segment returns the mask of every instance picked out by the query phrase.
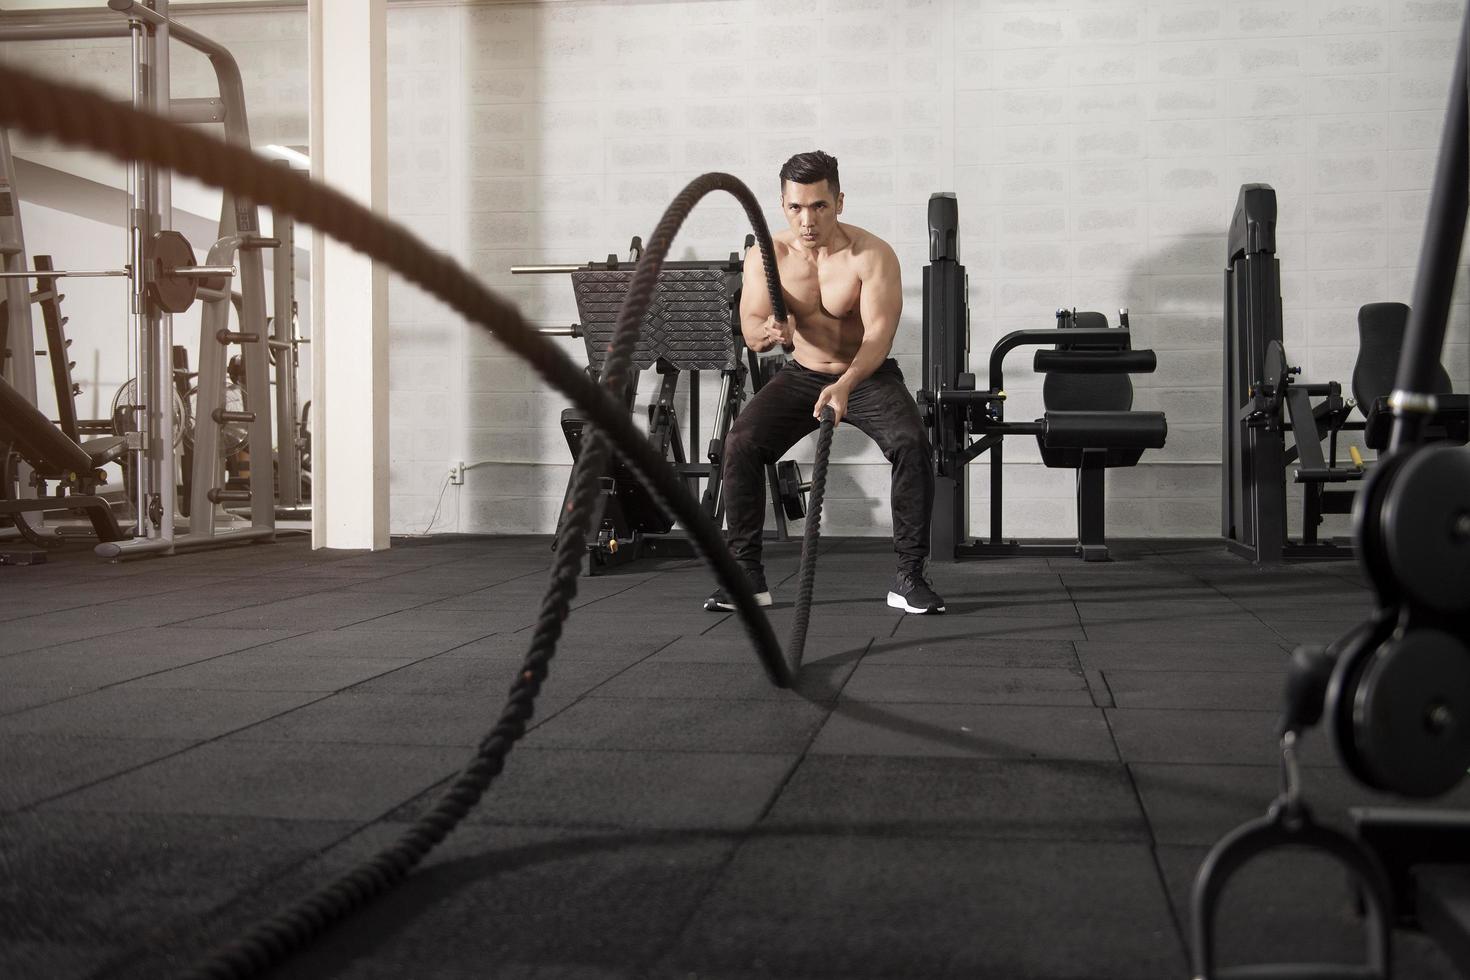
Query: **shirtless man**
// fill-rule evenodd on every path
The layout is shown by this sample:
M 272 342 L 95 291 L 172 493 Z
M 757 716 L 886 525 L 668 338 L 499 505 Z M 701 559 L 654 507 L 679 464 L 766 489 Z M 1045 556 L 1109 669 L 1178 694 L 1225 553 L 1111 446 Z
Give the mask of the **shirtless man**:
M 886 604 L 910 613 L 943 613 L 946 607 L 925 577 L 933 494 L 930 449 L 923 423 L 896 361 L 889 357 L 900 317 L 902 301 L 899 263 L 892 248 L 872 233 L 837 220 L 844 207 L 836 160 L 822 151 L 794 155 L 781 169 L 782 208 L 790 227 L 774 235 L 774 249 L 789 317 L 786 322 L 775 321 L 759 249 L 747 253 L 740 310 L 743 337 L 749 348 L 762 353 L 779 345 L 792 349 L 794 357 L 742 410 L 724 442 L 723 483 L 731 553 L 748 575 L 760 606 L 772 604 L 761 561 L 767 465 L 775 463 L 792 445 L 817 428 L 821 409 L 830 405 L 838 421 L 853 424 L 876 442 L 892 466 L 892 524 L 899 569 Z M 732 610 L 733 603 L 721 588 L 705 602 L 706 610 Z

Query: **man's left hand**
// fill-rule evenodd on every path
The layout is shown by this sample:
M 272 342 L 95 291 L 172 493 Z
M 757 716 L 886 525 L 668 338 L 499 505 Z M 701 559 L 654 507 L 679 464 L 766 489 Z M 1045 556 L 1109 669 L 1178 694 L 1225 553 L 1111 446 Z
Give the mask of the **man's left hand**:
M 830 406 L 834 413 L 834 425 L 841 422 L 846 413 L 849 391 L 840 381 L 824 388 L 819 395 L 814 407 L 813 416 L 820 419 L 824 407 Z

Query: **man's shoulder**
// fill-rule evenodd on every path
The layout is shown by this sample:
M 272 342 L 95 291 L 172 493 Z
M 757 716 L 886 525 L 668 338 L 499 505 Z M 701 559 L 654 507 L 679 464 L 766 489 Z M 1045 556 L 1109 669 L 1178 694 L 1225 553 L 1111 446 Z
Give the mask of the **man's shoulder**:
M 854 261 L 865 266 L 872 264 L 883 264 L 886 259 L 896 254 L 890 244 L 875 233 L 854 225 L 844 223 L 842 227 L 850 242 L 850 252 Z

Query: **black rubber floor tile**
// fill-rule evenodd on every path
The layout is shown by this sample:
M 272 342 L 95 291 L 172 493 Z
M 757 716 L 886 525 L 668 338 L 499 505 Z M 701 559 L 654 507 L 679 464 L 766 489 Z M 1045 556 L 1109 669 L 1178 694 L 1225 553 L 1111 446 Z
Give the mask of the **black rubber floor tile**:
M 618 628 L 615 621 L 611 629 L 606 622 L 596 633 L 591 629 L 592 623 L 587 621 L 588 629 L 566 632 L 558 639 L 554 663 L 572 661 L 586 661 L 621 667 L 645 658 L 679 639 L 679 634 L 657 630 Z M 520 632 L 500 634 L 478 639 L 450 651 L 449 655 L 456 657 L 482 657 L 489 659 L 518 661 L 524 658 L 531 646 L 535 631 L 528 629 Z
M 145 945 L 232 898 L 237 892 L 258 886 L 348 832 L 341 824 L 159 815 L 90 814 L 50 812 L 8 818 L 0 836 L 5 845 L 7 874 L 0 876 L 0 949 L 12 950 L 15 943 L 28 944 L 32 957 L 47 956 L 47 962 L 34 962 L 37 972 L 6 975 L 18 977 L 114 976 L 107 964 L 110 952 Z M 85 953 L 66 955 L 66 949 Z
M 755 644 L 742 630 L 702 635 L 684 636 L 659 651 L 652 659 L 656 662 L 744 664 L 760 670 Z M 871 636 L 809 632 L 804 647 L 804 663 L 824 666 L 857 661 L 869 647 Z M 789 635 L 777 632 L 777 639 L 784 651 L 789 641 Z
M 139 678 L 127 683 L 129 688 L 193 690 L 333 692 L 355 685 L 414 662 L 409 659 L 396 660 L 378 657 L 299 657 L 292 654 L 246 652 L 216 658 Z
M 617 699 L 590 698 L 575 704 L 536 730 L 534 745 L 545 748 L 579 748 L 791 754 L 803 751 L 826 714 L 827 708 L 798 698 L 786 700 L 733 700 Z
M 338 980 L 401 980 L 406 977 L 460 978 L 576 978 L 580 980 L 650 976 L 649 963 L 670 946 L 726 861 L 735 842 L 726 834 L 563 830 L 502 827 L 465 827 L 456 833 L 389 896 L 337 928 L 317 946 L 276 973 L 283 980 L 332 977 Z
M 536 610 L 524 606 L 479 610 L 414 608 L 379 616 L 343 627 L 353 632 L 444 632 L 449 631 L 470 632 L 478 630 L 481 635 L 514 632 L 536 621 Z
M 1258 672 L 1224 671 L 1105 670 L 1101 673 L 1118 708 L 1179 708 L 1279 710 L 1283 701 L 1286 675 L 1284 663 L 1278 670 Z
M 154 690 L 125 686 L 116 686 L 8 715 L 0 719 L 0 733 L 127 738 L 198 739 L 212 738 L 292 709 L 321 696 L 313 693 L 258 691 L 200 691 Z
M 1200 618 L 1176 620 L 1153 619 L 1144 609 L 1135 618 L 1084 623 L 1085 636 L 1078 638 L 1094 641 L 1127 641 L 1143 636 L 1151 642 L 1173 641 L 1212 644 L 1229 641 L 1245 647 L 1270 645 L 1289 638 L 1249 616 Z
M 964 631 L 962 623 L 955 622 L 949 634 L 876 640 L 863 659 L 866 664 L 900 664 L 916 666 L 935 666 L 958 665 L 1000 667 L 1072 667 L 1076 665 L 1073 642 L 1061 640 L 993 639 L 974 636 Z
M 1056 978 L 1136 980 L 1183 975 L 1184 962 L 1163 891 L 1144 845 L 1000 841 L 944 841 L 858 837 L 829 839 L 774 835 L 742 846 L 664 964 L 700 978 L 728 971 L 741 976 L 795 977 Z
M 45 804 L 38 812 L 70 811 L 241 816 L 313 820 L 372 820 L 410 799 L 459 769 L 471 755 L 462 747 L 270 742 L 227 738 L 208 743 Z
M 396 610 L 421 603 L 420 597 L 403 595 L 384 595 L 368 596 L 347 594 L 339 589 L 290 599 L 251 606 L 212 616 L 189 619 L 174 623 L 179 628 L 221 627 L 226 628 L 268 628 L 288 624 L 302 629 L 321 630 L 336 629 L 356 624 L 373 622 L 392 615 Z
M 951 617 L 943 614 L 910 615 L 901 617 L 893 634 L 894 638 L 903 639 L 953 636 L 960 631 L 976 638 L 996 638 L 1069 641 L 1087 639 L 1081 624 L 1047 619 L 977 615 Z
M 431 598 L 467 594 L 535 573 L 550 564 L 549 557 L 546 562 L 513 561 L 433 567 L 406 571 L 396 575 L 381 577 L 347 586 L 344 591 L 375 595 L 413 595 Z
M 222 656 L 237 650 L 268 643 L 292 633 L 285 630 L 244 631 L 228 630 L 189 631 L 148 628 L 86 641 L 44 648 L 0 658 L 0 686 L 65 687 L 75 691 L 84 691 Z
M 547 586 L 546 581 L 538 576 L 533 579 L 525 578 L 503 585 L 436 600 L 423 608 L 435 610 L 455 609 L 472 610 L 502 610 L 508 608 L 524 608 L 536 610 L 541 607 Z M 648 612 L 645 601 L 627 596 L 632 585 L 623 585 L 616 589 L 601 588 L 595 585 L 590 587 L 580 586 L 570 608 L 577 609 L 596 604 L 600 613 L 635 614 Z M 599 579 L 583 580 L 597 583 Z
M 1279 642 L 1242 644 L 1228 639 L 1155 641 L 1147 636 L 1146 630 L 1144 636 L 1134 640 L 1089 640 L 1076 643 L 1075 648 L 1079 659 L 1085 667 L 1104 670 L 1243 671 L 1276 672 L 1284 670 L 1289 658 Z
M 1217 964 L 1222 967 L 1268 962 L 1364 964 L 1365 926 L 1357 910 L 1357 896 L 1348 890 L 1348 872 L 1329 858 L 1299 851 L 1283 851 L 1260 857 L 1231 878 L 1215 919 Z M 1399 929 L 1392 938 L 1393 975 L 1418 980 L 1455 980 L 1460 976 L 1445 955 L 1427 936 Z M 1188 922 L 1192 884 L 1208 849 L 1200 847 L 1161 846 L 1157 852 L 1172 903 L 1181 921 Z
M 967 627 L 970 619 L 1036 621 L 1040 623 L 1063 626 L 1075 626 L 1079 618 L 1072 602 L 1064 594 L 1052 596 L 989 596 L 972 592 L 945 591 L 941 593 L 945 600 L 945 617 L 967 621 L 956 625 L 962 628 Z
M 896 611 L 870 607 L 869 613 L 848 615 L 812 614 L 808 627 L 808 641 L 818 637 L 827 640 L 847 641 L 891 635 L 899 617 Z M 705 612 L 703 620 L 679 619 L 680 624 L 687 624 L 683 632 L 685 636 L 701 634 L 713 638 L 747 635 L 747 627 L 738 615 L 728 614 L 716 624 L 714 615 Z M 777 638 L 785 645 L 791 636 L 795 621 L 795 609 L 789 606 L 777 606 L 765 610 L 765 616 Z
M 384 673 L 357 685 L 353 691 L 367 694 L 446 695 L 478 695 L 492 701 L 505 695 L 519 674 L 524 654 L 518 653 L 505 656 L 461 655 L 456 652 L 439 656 Z M 542 688 L 543 693 L 565 699 L 579 697 L 625 668 L 616 661 L 595 661 L 564 659 L 559 655 L 551 661 L 549 675 Z
M 1234 827 L 1265 814 L 1268 805 L 1280 791 L 1279 768 L 1272 766 L 1134 764 L 1130 766 L 1152 830 L 1160 843 L 1211 845 Z M 1313 768 L 1303 774 L 1303 793 L 1318 820 L 1341 827 L 1348 827 L 1347 808 L 1357 806 L 1403 806 L 1405 800 L 1361 787 L 1340 767 Z M 1470 805 L 1470 786 L 1463 786 L 1424 807 L 1430 809 L 1464 809 Z
M 593 691 L 591 697 L 623 698 L 724 699 L 750 700 L 755 699 L 788 700 L 798 698 L 826 701 L 835 700 L 842 686 L 856 665 L 856 658 L 823 663 L 809 662 L 799 672 L 795 686 L 789 689 L 777 688 L 758 664 L 692 663 L 653 660 L 633 666 Z
M 699 752 L 614 751 L 540 748 L 528 744 L 513 751 L 504 771 L 467 819 L 470 823 L 500 823 L 539 826 L 735 830 L 750 827 L 759 819 L 796 763 L 796 756 Z M 393 814 L 395 820 L 412 820 L 436 801 L 442 787 L 437 787 Z
M 1065 759 L 1113 762 L 1119 761 L 1103 713 L 1096 708 L 916 703 L 873 703 L 845 698 L 820 731 L 810 750 L 815 754 L 960 757 L 1003 759 Z
M 1145 839 L 1145 821 L 1123 767 L 1117 763 L 809 755 L 801 762 L 767 819 L 772 827 L 802 826 L 826 833 L 868 833 L 892 835 L 1110 841 Z
M 959 665 L 874 664 L 865 661 L 856 669 L 843 690 L 843 698 L 871 703 L 892 702 L 1053 705 L 1089 706 L 1093 703 L 1080 670 L 1074 667 L 995 667 Z
M 1239 605 L 1225 598 L 1209 599 L 1171 600 L 1166 597 L 1148 600 L 1133 599 L 1126 601 L 1092 601 L 1078 600 L 1075 604 L 1077 614 L 1086 625 L 1125 621 L 1188 622 L 1201 619 L 1227 621 L 1237 619 L 1248 625 L 1254 625 L 1254 617 Z
M 9 654 L 30 651 L 81 640 L 93 640 L 100 643 L 108 635 L 155 624 L 149 623 L 118 623 L 107 615 L 93 611 L 101 607 L 92 607 L 85 610 L 51 614 L 6 623 L 4 629 L 0 631 L 0 659 Z M 64 620 L 58 620 L 51 617 L 68 617 Z
M 0 758 L 4 759 L 4 776 L 0 783 L 0 812 L 12 811 L 180 751 L 194 743 L 190 740 L 89 738 L 25 735 L 0 735 Z
M 498 689 L 449 694 L 411 694 L 347 690 L 241 732 L 241 737 L 253 741 L 467 747 L 475 746 L 487 734 L 503 710 L 510 685 L 510 678 Z M 536 703 L 538 718 L 546 717 L 569 700 L 548 686 Z
M 1108 710 L 1108 716 L 1121 756 L 1127 762 L 1154 762 L 1188 764 L 1275 765 L 1279 756 L 1276 730 L 1280 710 L 1224 710 L 1120 708 Z M 1334 760 L 1323 739 L 1308 739 L 1301 744 L 1299 757 L 1303 765 L 1335 765 Z
M 427 630 L 408 632 L 394 630 L 379 632 L 354 629 L 312 631 L 245 651 L 247 655 L 277 656 L 380 658 L 395 661 L 420 659 L 465 647 L 473 641 L 484 638 L 486 634 L 478 629 Z
M 24 710 L 24 709 L 72 697 L 78 693 L 75 689 L 66 687 L 31 688 L 0 685 L 0 716 Z

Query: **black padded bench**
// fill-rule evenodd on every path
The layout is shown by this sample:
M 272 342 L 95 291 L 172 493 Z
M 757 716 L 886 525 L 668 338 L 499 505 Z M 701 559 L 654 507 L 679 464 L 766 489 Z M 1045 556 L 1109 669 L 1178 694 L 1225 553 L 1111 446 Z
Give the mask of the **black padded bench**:
M 91 493 L 102 480 L 101 467 L 121 459 L 126 451 L 124 437 L 112 436 L 88 440 L 79 444 L 68 437 L 42 413 L 7 382 L 0 378 L 0 447 L 6 444 L 32 467 L 40 479 L 57 481 L 67 492 L 65 496 L 30 498 L 0 499 L 0 514 L 19 515 L 24 513 L 65 508 L 84 511 L 91 521 L 99 541 L 120 541 L 124 536 L 107 501 Z M 0 480 L 0 495 L 9 498 L 12 480 L 7 462 Z

